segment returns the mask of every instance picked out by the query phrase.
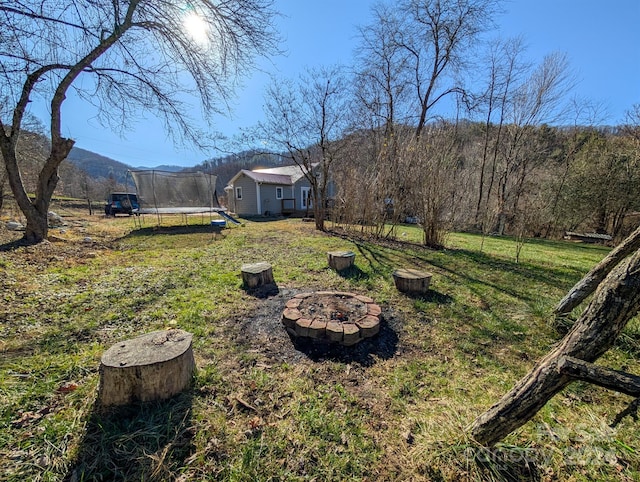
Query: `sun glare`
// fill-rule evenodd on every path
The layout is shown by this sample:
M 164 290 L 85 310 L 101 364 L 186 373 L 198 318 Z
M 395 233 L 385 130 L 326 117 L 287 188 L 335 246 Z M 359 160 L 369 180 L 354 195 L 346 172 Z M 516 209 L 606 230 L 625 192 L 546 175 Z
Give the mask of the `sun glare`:
M 208 43 L 208 25 L 202 17 L 195 12 L 191 12 L 183 19 L 183 24 L 188 34 L 197 44 L 204 45 Z

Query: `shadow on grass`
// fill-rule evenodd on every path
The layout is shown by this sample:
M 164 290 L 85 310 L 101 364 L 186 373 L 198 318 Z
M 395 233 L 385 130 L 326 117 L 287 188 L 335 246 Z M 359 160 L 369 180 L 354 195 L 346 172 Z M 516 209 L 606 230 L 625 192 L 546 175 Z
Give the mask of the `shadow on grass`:
M 279 295 L 280 291 L 276 283 L 272 283 L 264 285 L 254 288 L 243 287 L 243 290 L 249 295 L 259 299 L 265 299 Z
M 337 272 L 337 274 L 343 278 L 356 281 L 359 280 L 365 280 L 369 278 L 369 275 L 358 267 L 354 265 L 343 270 Z
M 436 464 L 427 464 L 425 471 L 431 481 L 438 482 L 451 481 L 450 474 L 445 475 L 442 471 L 443 464 L 449 472 L 453 469 L 462 474 L 470 476 L 469 480 L 500 482 L 520 482 L 524 481 L 535 482 L 542 480 L 541 472 L 538 467 L 540 455 L 533 449 L 505 446 L 489 448 L 469 445 L 463 446 L 457 445 L 441 451 L 441 460 Z
M 422 301 L 428 303 L 435 303 L 439 305 L 452 304 L 454 300 L 452 296 L 433 290 L 429 289 L 426 293 L 422 294 L 416 293 L 403 293 L 403 295 L 416 301 Z
M 337 236 L 354 243 L 360 253 L 370 264 L 374 273 L 382 275 L 398 267 L 398 263 L 432 266 L 440 269 L 444 273 L 475 283 L 481 283 L 509 295 L 532 301 L 512 286 L 501 286 L 481 277 L 481 273 L 494 271 L 507 272 L 531 282 L 543 283 L 562 290 L 567 289 L 585 274 L 580 269 L 573 267 L 559 267 L 541 266 L 530 263 L 516 263 L 515 261 L 493 256 L 483 252 L 464 249 L 450 249 L 440 252 L 418 244 L 396 240 L 363 239 L 350 233 L 333 233 Z M 568 245 L 572 249 L 594 250 L 593 246 L 578 246 Z M 469 266 L 475 266 L 479 270 L 469 270 Z M 559 244 L 560 247 L 567 248 L 566 244 Z M 445 258 L 438 253 L 446 253 Z M 549 241 L 538 241 L 543 244 Z
M 156 226 L 137 228 L 131 231 L 124 236 L 124 239 L 130 238 L 145 237 L 161 234 L 166 235 L 204 234 L 210 234 L 216 238 L 220 237 L 225 238 L 224 230 L 206 224 L 204 225 L 185 225 L 163 226 Z
M 398 343 L 398 336 L 392 326 L 393 322 L 384 317 L 380 325 L 380 331 L 376 336 L 362 340 L 354 346 L 345 346 L 314 341 L 307 338 L 291 338 L 294 345 L 295 349 L 305 354 L 310 359 L 315 362 L 319 362 L 327 360 L 332 360 L 344 363 L 356 363 L 362 366 L 367 367 L 372 366 L 376 361 L 376 359 L 389 359 L 393 357 L 397 351 Z
M 143 403 L 101 411 L 96 406 L 87 423 L 85 435 L 81 443 L 76 462 L 65 477 L 66 481 L 95 480 L 171 480 L 177 470 L 185 465 L 187 459 L 193 451 L 192 439 L 193 433 L 191 417 L 193 392 L 189 390 L 168 400 Z
M 0 252 L 6 252 L 13 251 L 21 247 L 32 246 L 34 243 L 29 242 L 23 238 L 3 244 L 0 245 Z

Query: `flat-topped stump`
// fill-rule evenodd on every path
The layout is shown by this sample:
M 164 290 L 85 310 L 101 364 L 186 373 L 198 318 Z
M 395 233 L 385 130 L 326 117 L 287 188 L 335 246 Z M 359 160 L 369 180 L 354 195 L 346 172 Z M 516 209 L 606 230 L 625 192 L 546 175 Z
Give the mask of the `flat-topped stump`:
M 195 367 L 194 357 L 192 349 L 192 334 L 178 329 L 153 332 L 115 344 L 102 355 L 100 369 L 100 384 L 98 398 L 99 403 L 104 406 L 125 405 L 132 403 L 166 399 L 178 394 L 190 385 Z
M 347 269 L 353 266 L 355 258 L 355 254 L 351 251 L 332 251 L 327 253 L 328 257 L 328 263 L 331 268 L 337 271 L 342 271 Z
M 374 336 L 379 332 L 380 326 L 381 308 L 369 297 L 347 292 L 329 291 L 299 293 L 286 303 L 282 316 L 282 322 L 291 336 L 295 338 L 306 338 L 316 341 L 351 346 L 366 338 Z
M 274 281 L 271 264 L 264 262 L 257 262 L 259 263 L 245 264 L 241 266 L 241 272 L 244 286 L 249 289 L 253 289 L 262 286 L 276 283 Z
M 397 289 L 402 292 L 410 294 L 426 294 L 429 288 L 430 282 L 432 277 L 431 273 L 418 270 L 401 268 L 402 269 L 396 269 L 393 273 L 394 282 Z

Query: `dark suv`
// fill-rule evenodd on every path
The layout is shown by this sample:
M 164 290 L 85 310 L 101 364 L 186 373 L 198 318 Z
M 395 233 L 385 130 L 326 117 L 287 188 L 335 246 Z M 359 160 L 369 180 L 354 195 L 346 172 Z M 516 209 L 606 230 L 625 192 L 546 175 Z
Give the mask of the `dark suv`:
M 133 193 L 119 192 L 115 192 L 110 194 L 109 193 L 105 207 L 105 214 L 108 216 L 114 216 L 119 213 L 131 215 L 138 212 L 139 206 L 137 195 Z

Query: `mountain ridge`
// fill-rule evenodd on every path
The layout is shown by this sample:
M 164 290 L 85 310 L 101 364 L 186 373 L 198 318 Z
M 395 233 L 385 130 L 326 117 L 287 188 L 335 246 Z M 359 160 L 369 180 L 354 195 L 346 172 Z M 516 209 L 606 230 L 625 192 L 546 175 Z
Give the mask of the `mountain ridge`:
M 86 172 L 90 177 L 98 179 L 102 178 L 107 179 L 113 179 L 118 183 L 125 184 L 128 170 L 162 170 L 176 172 L 184 170 L 184 167 L 171 165 L 162 165 L 154 167 L 135 167 L 87 149 L 77 147 L 73 147 L 66 159 L 80 169 Z

